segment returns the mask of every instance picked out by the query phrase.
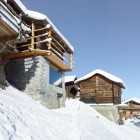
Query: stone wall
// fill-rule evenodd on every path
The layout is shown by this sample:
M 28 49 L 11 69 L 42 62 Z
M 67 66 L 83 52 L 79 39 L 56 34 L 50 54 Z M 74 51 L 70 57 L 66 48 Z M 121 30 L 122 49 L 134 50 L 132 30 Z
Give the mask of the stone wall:
M 60 88 L 53 85 L 49 84 L 50 68 L 49 62 L 47 60 L 40 56 L 34 56 L 36 57 L 25 58 L 13 60 L 11 60 L 7 63 L 5 67 L 5 71 L 6 77 L 9 82 L 20 90 L 31 96 L 34 99 L 38 101 L 42 104 L 48 108 L 53 109 L 58 107 L 57 93 L 61 94 L 62 96 L 62 106 L 64 106 L 65 95 L 65 91 L 64 88 Z
M 92 107 L 102 115 L 108 119 L 109 120 L 116 123 L 117 125 L 119 122 L 119 115 L 117 106 L 113 105 L 89 105 Z
M 1 58 L 0 61 L 0 88 L 3 88 L 7 85 L 6 82 L 4 70 L 4 67 L 3 69 Z

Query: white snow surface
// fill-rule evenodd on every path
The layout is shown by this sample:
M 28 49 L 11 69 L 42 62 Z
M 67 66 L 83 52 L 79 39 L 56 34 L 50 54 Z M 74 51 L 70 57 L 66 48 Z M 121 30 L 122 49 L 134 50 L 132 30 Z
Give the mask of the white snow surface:
M 97 69 L 95 70 L 80 78 L 75 81 L 75 83 L 79 83 L 77 82 L 85 80 L 87 79 L 95 75 L 95 74 L 99 74 L 109 79 L 110 80 L 115 82 L 118 83 L 123 84 L 121 85 L 125 88 L 126 87 L 122 79 L 119 78 L 109 73 L 99 69 Z
M 5 90 L 0 90 L 0 140 L 126 140 L 124 139 L 131 140 L 140 140 L 140 127 L 136 125 L 131 126 L 129 125 L 120 126 L 108 120 L 102 116 L 97 112 L 89 106 L 79 101 L 70 99 L 66 101 L 66 107 L 61 109 L 51 110 L 47 109 L 38 102 L 35 101 L 28 96 L 19 91 L 12 86 L 8 86 Z
M 128 102 L 133 101 L 140 104 L 140 99 L 136 98 L 138 97 L 134 97 L 132 98 L 131 98 L 122 102 L 122 104 L 126 104 Z
M 76 75 L 71 75 L 73 76 L 65 76 L 64 79 L 65 84 L 66 83 L 70 82 L 74 82 L 77 77 Z M 58 79 L 54 84 L 54 85 L 58 85 L 62 83 L 62 78 Z

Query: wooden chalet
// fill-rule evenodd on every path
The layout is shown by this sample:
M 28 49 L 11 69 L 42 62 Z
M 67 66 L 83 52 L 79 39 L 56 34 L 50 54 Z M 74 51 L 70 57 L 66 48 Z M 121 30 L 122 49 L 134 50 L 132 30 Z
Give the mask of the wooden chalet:
M 78 88 L 76 84 L 74 83 L 76 79 L 77 81 L 77 76 L 75 75 L 71 75 L 73 76 L 65 76 L 64 79 L 65 86 L 66 96 L 68 98 L 76 98 L 77 92 L 78 92 Z M 55 82 L 54 85 L 59 86 L 61 86 L 62 82 L 61 78 Z
M 20 90 L 21 90 L 29 95 L 34 99 L 38 101 L 45 106 L 51 109 L 53 108 L 57 108 L 61 107 L 65 105 L 65 95 L 64 76 L 64 72 L 71 71 L 73 66 L 73 57 L 74 49 L 72 45 L 68 41 L 58 30 L 55 26 L 50 20 L 47 16 L 41 13 L 29 10 L 28 10 L 20 0 L 0 0 L 0 72 L 2 73 L 0 76 L 0 85 L 6 79 L 13 85 Z M 55 81 L 61 77 L 61 82 L 62 82 L 61 86 L 57 86 L 53 85 L 54 81 Z
M 121 89 L 124 88 L 125 88 L 123 81 L 119 78 L 112 75 L 104 71 L 100 70 L 96 69 L 98 70 L 93 71 L 90 73 L 75 81 L 75 82 L 80 88 L 80 100 L 86 103 L 91 103 L 102 104 L 107 103 L 120 104 L 121 102 L 121 93 L 122 93 Z
M 72 75 L 74 76 L 66 76 L 65 79 L 65 83 L 66 97 L 69 98 L 75 98 L 77 94 L 78 88 L 74 82 L 76 81 L 74 80 L 78 80 L 77 79 L 76 75 Z
M 11 59 L 25 58 L 35 56 L 42 56 L 47 59 L 50 63 L 51 66 L 57 71 L 70 71 L 72 70 L 73 60 L 73 54 L 74 50 L 70 43 L 67 40 L 57 29 L 47 16 L 40 13 L 28 10 L 21 2 L 20 0 L 1 0 L 0 3 L 0 57 L 3 61 L 3 65 L 5 65 L 8 60 Z
M 130 99 L 125 101 L 122 103 L 126 105 L 122 107 L 122 112 L 121 110 L 122 117 L 126 119 L 131 118 L 137 117 L 140 116 L 140 100 L 136 98 L 132 98 Z

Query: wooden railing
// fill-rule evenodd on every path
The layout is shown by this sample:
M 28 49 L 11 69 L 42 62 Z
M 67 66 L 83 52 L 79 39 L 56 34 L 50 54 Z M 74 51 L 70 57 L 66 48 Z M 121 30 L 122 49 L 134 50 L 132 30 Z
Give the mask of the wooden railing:
M 30 49 L 37 49 L 50 51 L 53 55 L 57 57 L 58 60 L 62 62 L 62 63 L 68 67 L 69 67 L 69 70 L 72 70 L 73 62 L 73 53 L 65 43 L 53 30 L 53 29 L 46 27 L 48 26 L 40 28 L 36 28 L 34 22 L 32 22 L 32 29 L 30 35 L 27 39 L 27 42 L 23 44 L 20 44 L 16 47 L 20 50 L 18 51 L 22 50 L 22 51 Z

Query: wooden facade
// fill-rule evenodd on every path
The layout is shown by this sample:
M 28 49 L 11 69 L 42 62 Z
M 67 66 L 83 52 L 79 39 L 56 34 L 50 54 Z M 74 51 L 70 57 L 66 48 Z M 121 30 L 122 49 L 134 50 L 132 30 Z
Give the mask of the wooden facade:
M 128 119 L 128 118 L 132 118 L 140 116 L 140 101 L 138 102 L 135 100 L 130 100 L 125 102 L 126 106 L 122 107 L 122 113 L 121 113 L 123 118 Z
M 3 0 L 1 0 L 0 5 L 3 8 L 0 8 L 0 56 L 5 64 L 9 59 L 14 59 L 25 58 L 35 56 L 42 56 L 49 61 L 51 66 L 58 72 L 63 71 L 70 71 L 72 70 L 73 60 L 73 49 L 69 42 L 65 39 L 65 38 L 57 29 L 46 16 L 40 13 L 35 12 L 31 14 L 31 17 L 28 13 L 24 13 L 20 7 L 15 1 L 9 0 L 6 2 Z M 9 46 L 10 46 L 15 49 L 8 50 Z M 45 19 L 40 19 L 41 15 Z M 21 23 L 17 23 L 18 20 Z M 37 16 L 38 14 L 38 18 L 36 18 Z M 12 51 L 16 49 L 16 51 Z M 36 16 L 35 18 L 33 17 Z M 29 30 L 24 30 L 27 29 Z
M 66 98 L 74 98 L 72 99 L 76 98 L 77 93 L 78 89 L 78 86 L 74 83 L 76 79 L 77 81 L 77 76 L 75 75 L 71 76 L 65 76 L 64 81 L 65 84 Z M 62 83 L 62 79 L 61 78 L 57 80 L 54 84 L 55 85 L 61 87 Z
M 66 96 L 67 98 L 71 98 L 75 99 L 79 97 L 77 97 L 78 91 L 78 87 L 73 83 L 75 82 L 70 82 L 65 84 Z
M 88 78 L 77 82 L 77 84 L 80 88 L 80 100 L 86 103 L 91 103 L 102 104 L 106 103 L 119 104 L 121 103 L 121 88 L 123 88 L 123 86 L 121 84 L 111 80 L 105 77 L 105 76 L 98 73 L 95 73 L 95 74 Z

